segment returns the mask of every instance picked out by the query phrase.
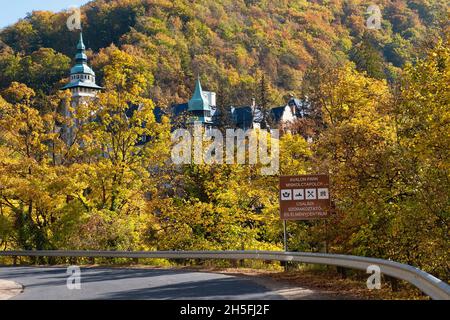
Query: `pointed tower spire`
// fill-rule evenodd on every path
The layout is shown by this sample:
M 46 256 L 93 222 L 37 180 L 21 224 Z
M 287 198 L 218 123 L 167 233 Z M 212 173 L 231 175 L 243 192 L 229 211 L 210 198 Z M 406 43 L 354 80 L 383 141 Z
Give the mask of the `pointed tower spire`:
M 95 74 L 93 70 L 88 66 L 88 59 L 86 53 L 86 47 L 83 40 L 83 35 L 80 31 L 79 40 L 77 46 L 77 52 L 75 57 L 76 65 L 71 69 L 70 76 L 71 82 L 61 89 L 72 89 L 74 93 L 80 91 L 76 88 L 81 88 L 81 92 L 88 94 L 94 94 L 95 90 L 103 89 L 95 84 Z
M 87 64 L 87 55 L 85 54 L 85 50 L 86 48 L 83 41 L 83 36 L 81 31 L 79 41 L 77 46 L 76 63 L 79 64 Z
M 85 46 L 83 40 L 83 36 L 82 32 L 80 32 L 79 43 L 78 41 L 77 49 L 80 50 L 85 50 Z
M 194 97 L 197 98 L 203 97 L 203 91 L 202 86 L 200 80 L 200 79 L 198 76 L 197 79 L 196 84 L 194 92 Z
M 189 102 L 188 105 L 188 111 L 192 111 L 197 110 L 197 111 L 202 110 L 210 110 L 210 107 L 207 102 L 203 94 L 202 84 L 201 86 L 200 78 L 198 76 L 196 83 L 194 92 L 193 96 Z

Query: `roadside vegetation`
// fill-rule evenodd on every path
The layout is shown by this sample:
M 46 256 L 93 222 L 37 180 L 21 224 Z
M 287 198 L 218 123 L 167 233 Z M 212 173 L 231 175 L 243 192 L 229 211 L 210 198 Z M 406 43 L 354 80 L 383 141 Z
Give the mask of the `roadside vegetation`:
M 73 118 L 64 118 L 59 111 L 61 104 L 70 104 L 70 94 L 58 91 L 66 79 L 77 36 L 64 30 L 67 13 L 36 12 L 0 32 L 0 250 L 283 250 L 283 232 L 278 209 L 278 176 L 259 176 L 259 165 L 187 165 L 180 168 L 170 163 L 170 119 L 164 117 L 158 123 L 153 115 L 154 106 L 164 107 L 189 100 L 197 73 L 210 91 L 216 90 L 223 105 L 248 105 L 253 97 L 266 99 L 275 106 L 284 104 L 290 93 L 310 101 L 314 116 L 294 124 L 280 140 L 280 174 L 329 173 L 335 211 L 327 220 L 288 222 L 288 249 L 295 251 L 340 253 L 388 259 L 415 266 L 448 282 L 450 278 L 450 44 L 446 1 L 381 1 L 385 13 L 382 31 L 364 29 L 364 1 L 293 1 L 201 1 L 191 6 L 189 1 L 93 1 L 83 8 L 85 37 L 93 66 L 104 89 L 95 102 L 81 106 Z M 67 144 L 56 128 L 62 124 L 72 125 L 76 121 L 80 123 L 73 143 Z M 280 274 L 283 279 L 305 279 L 316 272 Z M 143 107 L 130 118 L 122 116 L 131 103 Z M 135 142 L 142 136 L 152 137 L 149 143 L 138 147 Z M 65 261 L 24 260 L 33 263 L 69 263 Z M 102 121 L 88 121 L 94 111 Z M 340 282 L 334 274 L 331 283 Z

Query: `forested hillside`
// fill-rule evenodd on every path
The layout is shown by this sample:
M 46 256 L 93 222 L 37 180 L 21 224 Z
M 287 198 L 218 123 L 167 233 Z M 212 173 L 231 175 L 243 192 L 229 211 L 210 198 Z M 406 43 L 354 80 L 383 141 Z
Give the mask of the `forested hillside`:
M 324 60 L 355 61 L 358 70 L 367 71 L 370 76 L 392 80 L 396 78 L 401 67 L 420 52 L 419 48 L 435 37 L 437 27 L 447 21 L 448 1 L 444 0 L 382 0 L 376 2 L 382 10 L 382 30 L 367 30 L 366 25 L 368 3 L 361 0 L 297 1 L 277 0 L 202 0 L 198 1 L 178 0 L 97 0 L 83 6 L 83 29 L 87 46 L 92 49 L 91 56 L 93 66 L 102 82 L 106 56 L 113 45 L 143 58 L 154 76 L 155 82 L 148 90 L 148 96 L 161 106 L 183 101 L 189 98 L 196 75 L 200 74 L 207 89 L 217 91 L 224 101 L 237 105 L 249 104 L 262 72 L 266 74 L 271 86 L 271 102 L 281 105 L 289 93 L 299 95 L 302 78 L 311 62 L 318 57 Z M 20 81 L 37 90 L 49 91 L 58 87 L 58 81 L 65 76 L 74 53 L 78 34 L 67 31 L 66 20 L 70 13 L 41 12 L 32 13 L 26 18 L 0 32 L 2 46 L 0 58 L 0 88 L 5 88 L 13 80 Z
M 170 118 L 156 123 L 152 111 L 156 105 L 164 108 L 175 102 L 186 102 L 191 96 L 198 73 L 205 88 L 216 91 L 220 105 L 248 105 L 253 97 L 260 100 L 261 80 L 266 81 L 265 96 L 272 106 L 285 104 L 288 95 L 307 96 L 314 111 L 314 117 L 296 123 L 297 130 L 313 138 L 308 142 L 300 134 L 284 134 L 280 140 L 280 174 L 329 173 L 334 211 L 327 220 L 288 222 L 289 250 L 351 254 L 390 259 L 419 267 L 449 281 L 450 169 L 450 49 L 448 22 L 448 0 L 429 0 L 377 1 L 383 11 L 382 29 L 366 29 L 367 1 L 207 0 L 199 1 L 177 0 L 97 0 L 83 6 L 83 31 L 91 64 L 98 76 L 97 83 L 105 88 L 96 101 L 81 105 L 72 118 L 62 116 L 58 109 L 70 100 L 70 93 L 57 90 L 67 83 L 79 33 L 67 31 L 66 20 L 70 13 L 35 12 L 0 33 L 0 249 L 193 250 L 282 250 L 283 230 L 279 215 L 278 177 L 259 175 L 260 165 L 186 165 L 178 168 L 171 163 Z M 73 143 L 67 143 L 55 129 L 62 124 L 71 125 L 79 123 Z M 143 107 L 129 118 L 122 116 L 131 102 Z M 135 141 L 144 135 L 153 138 L 141 148 Z M 93 113 L 103 121 L 88 121 Z

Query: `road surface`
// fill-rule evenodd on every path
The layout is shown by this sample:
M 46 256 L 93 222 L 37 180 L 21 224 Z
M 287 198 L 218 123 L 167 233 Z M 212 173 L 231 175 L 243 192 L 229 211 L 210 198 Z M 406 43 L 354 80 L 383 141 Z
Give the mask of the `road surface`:
M 170 269 L 135 269 L 113 268 L 81 268 L 81 289 L 68 290 L 67 281 L 70 275 L 66 273 L 66 268 L 56 267 L 0 267 L 0 279 L 15 282 L 24 286 L 24 291 L 11 299 L 22 300 L 82 300 L 111 299 L 126 300 L 161 299 L 234 299 L 240 300 L 253 299 L 285 299 L 283 295 L 278 292 L 244 277 L 240 277 L 222 274 Z

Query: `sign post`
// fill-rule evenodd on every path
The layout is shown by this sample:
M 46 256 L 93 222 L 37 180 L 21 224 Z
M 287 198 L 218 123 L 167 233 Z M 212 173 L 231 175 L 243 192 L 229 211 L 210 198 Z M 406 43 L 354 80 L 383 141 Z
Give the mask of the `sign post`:
M 330 211 L 331 203 L 329 189 L 329 175 L 298 175 L 296 176 L 280 176 L 280 216 L 283 221 L 284 237 L 284 250 L 287 251 L 287 231 L 286 226 L 287 220 L 303 220 L 322 219 L 327 217 Z
M 280 214 L 282 220 L 306 220 L 327 218 L 331 206 L 329 190 L 329 175 L 300 175 L 298 176 L 280 176 Z

